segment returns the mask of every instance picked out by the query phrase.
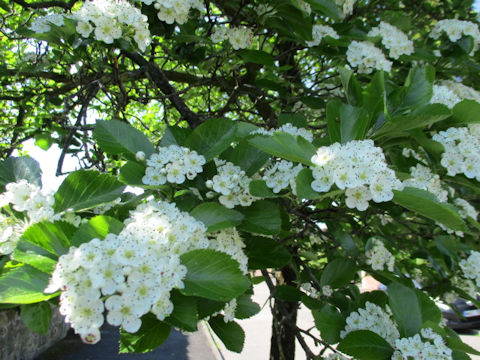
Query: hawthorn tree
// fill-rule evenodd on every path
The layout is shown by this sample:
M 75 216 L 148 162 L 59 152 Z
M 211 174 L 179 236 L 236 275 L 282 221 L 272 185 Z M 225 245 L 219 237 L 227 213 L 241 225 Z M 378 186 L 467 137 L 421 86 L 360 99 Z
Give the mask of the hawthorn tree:
M 100 327 L 105 321 L 121 328 L 120 352 L 145 352 L 158 347 L 168 336 L 172 326 L 194 332 L 199 321 L 205 321 L 231 351 L 242 352 L 244 332 L 234 319 L 248 318 L 260 310 L 251 299 L 254 284 L 265 281 L 271 293 L 269 301 L 273 316 L 270 359 L 293 359 L 296 339 L 310 359 L 466 359 L 478 352 L 465 344 L 445 324 L 434 299 L 452 305 L 458 296 L 476 303 L 480 277 L 477 211 L 480 189 L 480 108 L 478 51 L 480 36 L 472 1 L 284 0 L 150 0 L 0 1 L 2 21 L 0 80 L 1 121 L 0 166 L 0 308 L 20 307 L 25 324 L 42 334 L 49 328 L 51 304 L 60 305 L 60 311 L 86 343 L 101 341 Z M 56 175 L 64 175 L 63 164 L 67 153 L 76 156 L 82 169 L 69 174 L 54 195 L 41 190 L 39 166 L 31 158 L 11 156 L 29 138 L 44 150 L 57 143 L 62 150 Z M 312 311 L 316 329 L 299 329 L 295 319 L 300 303 Z M 366 273 L 387 286 L 387 291 L 360 292 L 359 283 Z M 304 338 L 313 338 L 318 350 L 310 349 Z M 143 191 L 125 191 L 127 185 Z

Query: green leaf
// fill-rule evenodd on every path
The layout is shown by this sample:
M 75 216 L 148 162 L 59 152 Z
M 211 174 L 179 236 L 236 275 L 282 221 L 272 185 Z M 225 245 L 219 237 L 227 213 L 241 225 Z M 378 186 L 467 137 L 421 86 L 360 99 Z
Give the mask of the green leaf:
M 102 150 L 109 154 L 122 155 L 129 159 L 135 160 L 136 152 L 143 151 L 146 155 L 148 157 L 155 152 L 155 148 L 144 134 L 127 123 L 115 120 L 98 120 L 93 133 L 94 138 Z
M 302 163 L 306 165 L 312 165 L 311 160 L 312 156 L 316 153 L 316 148 L 304 138 L 300 136 L 295 137 L 286 133 L 280 132 L 273 135 L 274 136 L 262 135 L 257 135 L 249 139 L 248 142 L 252 145 L 267 153 L 290 161 Z
M 281 230 L 281 225 L 282 223 L 278 204 L 267 200 L 260 200 L 255 202 L 249 207 L 238 209 L 244 216 L 244 221 L 237 227 L 241 230 L 252 233 L 270 235 L 278 234 Z
M 362 100 L 362 90 L 355 76 L 353 71 L 344 67 L 339 69 L 340 76 L 346 97 L 349 104 L 353 106 L 361 106 Z
M 43 291 L 47 287 L 50 276 L 28 265 L 23 265 L 12 269 L 0 276 L 0 303 L 25 304 L 35 303 L 49 299 L 58 295 L 59 294 L 44 294 Z
M 242 328 L 237 323 L 233 321 L 225 323 L 224 319 L 222 315 L 219 315 L 209 320 L 209 324 L 214 333 L 218 336 L 228 350 L 239 353 L 242 351 L 244 344 L 245 338 L 245 334 Z
M 251 317 L 255 315 L 261 311 L 261 309 L 259 305 L 251 300 L 251 297 L 248 295 L 243 295 L 237 298 L 237 306 L 235 310 L 235 318 L 240 319 L 246 319 Z
M 279 126 L 287 124 L 291 124 L 296 127 L 299 128 L 306 128 L 308 124 L 308 122 L 305 116 L 301 114 L 293 113 L 283 113 L 278 116 L 278 124 Z
M 281 196 L 277 193 L 274 193 L 271 188 L 269 188 L 264 180 L 252 180 L 249 185 L 249 188 L 250 194 L 256 197 L 263 198 L 271 198 Z
M 337 258 L 328 263 L 325 268 L 322 272 L 320 279 L 320 285 L 323 286 L 328 285 L 333 289 L 343 287 L 347 285 L 354 279 L 357 269 L 355 263 L 349 259 Z
M 463 342 L 456 332 L 449 328 L 445 328 L 445 330 L 448 335 L 446 343 L 449 348 L 455 351 L 458 351 L 476 355 L 480 357 L 480 352 L 473 348 L 469 345 Z
M 52 138 L 50 134 L 40 134 L 36 136 L 35 137 L 35 145 L 42 149 L 43 150 L 48 150 L 51 146 L 53 142 Z
M 394 117 L 377 130 L 373 136 L 376 139 L 384 136 L 395 137 L 403 136 L 402 132 L 419 128 L 428 128 L 433 124 L 446 119 L 451 116 L 451 112 L 444 104 L 430 104 L 412 113 L 407 115 Z
M 186 146 L 196 151 L 205 157 L 207 162 L 220 154 L 229 147 L 235 138 L 236 128 L 236 124 L 232 121 L 224 119 L 210 119 L 203 123 L 194 130 L 186 140 Z
M 416 67 L 411 69 L 406 80 L 404 87 L 404 96 L 403 103 L 401 106 L 402 109 L 414 108 L 424 106 L 428 104 L 433 94 L 433 83 L 435 79 L 435 69 L 431 66 L 425 66 L 427 67 L 420 68 Z
M 435 244 L 439 251 L 445 255 L 453 258 L 454 259 L 458 258 L 457 252 L 458 253 L 459 251 L 459 244 L 457 240 L 456 240 L 454 236 L 442 235 L 434 237 Z
M 415 290 L 418 300 L 422 317 L 422 324 L 428 321 L 433 322 L 437 324 L 442 320 L 442 314 L 440 310 L 433 300 L 426 294 L 419 290 Z
M 288 264 L 291 260 L 291 256 L 287 249 L 280 243 L 271 238 L 261 237 L 246 237 L 243 239 L 246 246 L 244 251 L 248 258 L 248 265 L 250 269 L 280 268 Z
M 374 332 L 366 330 L 357 330 L 349 333 L 338 345 L 338 350 L 352 356 L 358 360 L 385 360 L 390 359 L 394 351 L 394 350 L 387 341 Z
M 309 0 L 309 2 L 314 10 L 320 11 L 323 14 L 334 20 L 340 20 L 341 18 L 341 13 L 338 7 L 336 6 L 334 1 L 328 0 Z
M 480 105 L 477 101 L 471 100 L 463 100 L 455 105 L 453 109 L 453 118 L 454 124 L 452 125 L 469 124 L 480 123 Z
M 20 307 L 20 312 L 21 318 L 24 324 L 31 330 L 42 335 L 46 335 L 50 326 L 52 315 L 52 310 L 50 304 L 46 302 L 43 302 L 35 304 L 25 304 Z
M 42 222 L 34 224 L 27 229 L 22 236 L 22 239 L 19 243 L 19 250 L 25 249 L 32 250 L 38 247 L 38 254 L 43 255 L 54 255 L 55 258 L 67 253 L 71 244 L 70 240 L 77 229 L 76 227 L 69 223 L 61 221 L 54 222 L 56 223 L 46 222 Z
M 398 327 L 401 337 L 409 337 L 419 332 L 422 325 L 422 315 L 420 305 L 418 299 L 414 290 L 397 282 L 393 282 L 388 285 L 388 290 L 389 304 Z
M 120 334 L 119 349 L 119 353 L 145 353 L 153 350 L 160 346 L 168 337 L 171 330 L 171 326 L 157 319 L 153 314 L 149 313 L 141 318 L 142 320 L 142 324 L 139 330 L 135 333 L 128 333 L 122 330 Z
M 184 330 L 193 332 L 197 330 L 198 316 L 197 305 L 197 301 L 195 297 L 185 296 L 181 294 L 178 290 L 173 290 L 170 295 L 170 301 L 173 303 L 174 307 L 173 311 L 165 321 L 176 327 L 180 328 Z
M 41 178 L 42 174 L 41 170 L 37 161 L 29 157 L 9 157 L 5 160 L 0 162 L 0 185 L 5 185 L 12 182 L 16 182 L 22 179 L 26 180 L 30 183 L 41 186 Z
M 196 301 L 197 302 L 198 316 L 199 320 L 201 320 L 211 316 L 216 313 L 220 312 L 226 305 L 226 302 L 221 302 L 215 301 L 200 297 L 193 297 Z
M 243 214 L 235 210 L 229 209 L 217 203 L 211 202 L 207 202 L 199 205 L 192 210 L 190 214 L 196 219 L 202 222 L 207 228 L 207 232 L 214 232 L 226 228 L 236 226 L 240 224 L 244 218 Z
M 376 119 L 379 114 L 383 113 L 387 114 L 387 110 L 386 105 L 387 101 L 386 97 L 385 80 L 384 71 L 377 71 L 363 93 L 363 107 L 369 112 L 372 119 Z
M 18 243 L 13 255 L 15 260 L 32 266 L 39 270 L 48 274 L 52 273 L 55 267 L 58 257 L 66 253 L 71 245 L 70 240 L 76 229 L 73 225 L 63 222 L 57 222 L 53 223 L 47 222 L 43 222 L 32 225 L 27 229 Z
M 114 177 L 107 174 L 102 174 L 96 171 L 90 171 L 80 170 L 70 174 L 62 183 L 55 195 L 55 201 L 54 208 L 57 213 L 70 209 L 75 211 L 84 210 L 107 203 L 116 199 L 122 194 L 125 186 Z
M 272 56 L 268 53 L 264 51 L 258 50 L 250 50 L 244 49 L 237 52 L 245 62 L 247 62 L 264 65 L 269 66 L 273 66 L 274 64 L 274 60 Z
M 239 142 L 239 143 L 235 148 L 231 148 L 231 151 L 229 155 L 226 159 L 227 160 L 238 166 L 243 170 L 244 170 L 247 176 L 252 176 L 265 165 L 265 164 L 270 157 L 271 156 L 266 153 L 253 146 L 249 145 L 247 141 L 245 140 Z
M 353 239 L 351 235 L 346 232 L 342 231 L 338 230 L 340 231 L 335 231 L 334 234 L 335 240 L 339 242 L 343 249 L 350 255 L 355 257 L 357 256 L 359 252 L 358 248 Z
M 135 186 L 146 187 L 142 180 L 143 176 L 145 176 L 146 166 L 137 162 L 133 161 L 128 161 L 125 165 L 120 168 L 120 173 L 118 179 L 123 183 L 128 185 Z
M 316 326 L 320 331 L 322 339 L 326 341 L 330 344 L 336 344 L 340 339 L 340 332 L 344 329 L 346 325 L 345 320 L 337 308 L 327 303 L 321 310 L 313 310 L 312 312 Z
M 244 293 L 251 285 L 249 281 L 239 268 L 239 264 L 228 255 L 220 252 L 208 249 L 190 251 L 180 256 L 183 265 L 187 267 L 188 272 L 184 280 L 185 288 L 180 290 L 184 295 L 191 296 L 198 296 L 217 301 L 228 301 Z
M 320 198 L 322 195 L 312 189 L 311 184 L 314 180 L 311 168 L 303 168 L 298 174 L 296 180 L 296 190 L 298 199 L 314 200 Z
M 71 245 L 78 247 L 83 243 L 88 242 L 95 238 L 103 240 L 109 233 L 119 234 L 124 227 L 124 224 L 120 221 L 112 217 L 103 215 L 99 215 L 90 219 L 87 223 L 82 224 L 75 233 L 71 239 Z
M 342 141 L 341 133 L 340 118 L 340 110 L 343 104 L 340 100 L 333 100 L 327 103 L 326 112 L 327 126 L 328 132 L 331 143 L 340 142 Z
M 411 187 L 406 187 L 403 191 L 394 190 L 394 195 L 393 202 L 405 208 L 432 220 L 439 222 L 453 230 L 467 231 L 466 223 L 463 220 L 450 204 L 440 203 L 434 195 L 427 191 Z
M 164 133 L 159 145 L 163 147 L 166 147 L 170 145 L 175 145 L 184 146 L 188 137 L 189 137 L 192 131 L 187 128 L 183 128 L 176 126 L 167 126 Z

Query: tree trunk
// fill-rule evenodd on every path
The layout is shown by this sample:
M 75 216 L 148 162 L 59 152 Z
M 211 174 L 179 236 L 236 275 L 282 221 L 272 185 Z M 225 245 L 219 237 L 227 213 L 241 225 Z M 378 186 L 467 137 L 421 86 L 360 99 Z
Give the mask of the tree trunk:
M 287 302 L 275 299 L 274 305 L 272 309 L 272 313 L 273 317 L 272 322 L 272 332 L 270 352 L 270 360 L 294 360 L 295 356 L 295 329 L 296 323 L 298 302 Z M 277 281 L 277 285 L 294 285 L 295 273 L 288 267 L 286 267 L 276 274 Z

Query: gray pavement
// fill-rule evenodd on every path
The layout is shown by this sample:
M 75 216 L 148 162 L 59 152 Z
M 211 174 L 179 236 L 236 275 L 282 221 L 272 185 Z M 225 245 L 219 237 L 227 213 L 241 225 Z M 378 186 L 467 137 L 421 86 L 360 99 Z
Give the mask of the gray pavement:
M 118 328 L 110 326 L 104 326 L 102 329 L 102 338 L 100 342 L 94 345 L 84 344 L 77 335 L 70 331 L 67 337 L 36 358 L 35 360 L 215 360 L 216 358 L 213 352 L 206 334 L 202 331 L 186 334 L 173 330 L 167 340 L 156 350 L 146 354 L 118 354 L 118 345 L 119 335 Z
M 66 338 L 38 357 L 34 360 L 162 360 L 268 360 L 271 332 L 271 316 L 269 307 L 267 302 L 269 295 L 268 289 L 264 282 L 255 286 L 253 300 L 263 307 L 260 313 L 248 319 L 238 321 L 244 330 L 246 335 L 244 349 L 241 354 L 234 353 L 226 349 L 219 339 L 204 326 L 199 324 L 199 332 L 184 334 L 174 329 L 165 343 L 153 352 L 145 354 L 118 354 L 118 329 L 107 325 L 102 332 L 102 339 L 97 345 L 87 345 L 82 343 L 78 336 L 71 332 Z M 313 319 L 310 310 L 301 307 L 298 317 L 298 326 L 307 329 L 314 325 Z M 477 330 L 473 330 L 461 335 L 462 340 L 476 349 L 480 351 L 480 337 Z M 304 352 L 297 342 L 295 360 L 302 360 L 306 358 Z M 480 360 L 480 356 L 471 355 L 472 360 Z M 310 339 L 306 339 L 307 343 L 314 349 L 313 344 Z

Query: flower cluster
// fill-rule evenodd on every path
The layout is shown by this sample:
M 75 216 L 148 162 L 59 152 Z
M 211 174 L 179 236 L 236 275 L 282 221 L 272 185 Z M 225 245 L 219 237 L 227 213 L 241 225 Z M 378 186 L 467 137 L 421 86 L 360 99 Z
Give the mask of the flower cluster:
M 151 185 L 155 186 L 167 183 L 174 183 L 179 184 L 184 183 L 186 179 L 191 180 L 195 178 L 197 174 L 203 171 L 202 165 L 204 165 L 206 161 L 202 155 L 198 155 L 196 151 L 192 151 L 187 148 L 176 145 L 171 145 L 166 147 L 159 147 L 158 152 L 151 155 L 147 161 L 147 168 L 144 176 L 141 181 L 147 185 Z
M 480 93 L 474 89 L 465 85 L 460 82 L 451 80 L 446 80 L 439 83 L 443 86 L 445 86 L 453 92 L 458 98 L 462 100 L 467 99 L 476 101 L 480 104 Z
M 356 1 L 357 0 L 335 0 L 336 5 L 340 7 L 341 11 L 342 11 L 343 17 L 345 17 L 353 13 L 353 8 Z
M 442 33 L 445 33 L 451 42 L 455 42 L 459 40 L 464 36 L 470 36 L 473 38 L 474 46 L 472 52 L 473 53 L 477 50 L 480 44 L 480 32 L 478 28 L 477 24 L 473 23 L 469 21 L 465 21 L 454 19 L 445 19 L 437 22 L 434 26 L 430 34 L 433 39 L 439 39 Z
M 433 85 L 433 92 L 432 97 L 429 103 L 437 103 L 442 104 L 446 106 L 451 110 L 455 105 L 461 101 L 461 98 L 452 90 L 448 86 L 444 85 Z
M 232 163 L 217 159 L 215 161 L 217 168 L 217 174 L 210 180 L 206 181 L 206 186 L 217 193 L 221 194 L 219 198 L 219 202 L 228 208 L 232 208 L 238 205 L 245 206 L 250 206 L 255 199 L 250 193 L 249 186 L 251 180 L 240 167 L 236 166 Z
M 347 59 L 352 67 L 358 67 L 358 72 L 368 74 L 372 73 L 374 69 L 389 72 L 391 72 L 392 62 L 386 59 L 382 51 L 376 47 L 373 43 L 366 41 L 361 42 L 357 41 L 352 41 L 348 47 L 347 53 Z
M 441 336 L 436 333 L 430 328 L 424 328 L 420 332 L 421 336 L 418 334 L 408 338 L 403 338 L 396 340 L 395 345 L 397 349 L 392 356 L 392 360 L 405 360 L 411 358 L 415 359 L 434 360 L 452 360 L 452 350 L 447 347 Z
M 373 270 L 384 270 L 386 267 L 391 273 L 394 269 L 395 259 L 393 256 L 384 245 L 382 241 L 377 239 L 372 239 L 372 247 L 365 252 L 367 258 L 366 263 L 371 266 Z
M 335 30 L 329 26 L 325 25 L 314 25 L 312 29 L 312 41 L 307 41 L 307 45 L 311 47 L 319 45 L 324 37 L 328 36 L 334 39 L 339 39 L 339 36 Z
M 200 0 L 142 0 L 143 4 L 149 5 L 154 4 L 154 6 L 158 11 L 157 15 L 160 20 L 165 22 L 172 25 L 175 21 L 179 24 L 183 24 L 187 22 L 190 10 L 192 9 L 196 9 L 202 12 L 205 8 L 203 4 Z
M 370 37 L 382 36 L 382 43 L 389 51 L 389 56 L 394 59 L 398 59 L 402 55 L 409 55 L 414 52 L 414 48 L 413 43 L 402 31 L 386 22 L 382 21 L 379 26 L 372 29 L 368 34 L 369 38 Z
M 459 264 L 465 278 L 474 280 L 479 288 L 480 286 L 480 252 L 472 251 L 468 258 L 461 261 Z
M 180 211 L 172 204 L 151 200 L 146 203 L 139 205 L 125 222 L 125 227 L 118 235 L 108 234 L 104 240 L 94 239 L 77 247 L 72 247 L 67 254 L 61 256 L 54 271 L 46 292 L 62 291 L 60 298 L 60 311 L 85 342 L 94 343 L 100 340 L 100 326 L 104 323 L 103 311 L 107 310 L 106 320 L 109 324 L 122 327 L 127 332 L 136 332 L 141 325 L 141 316 L 150 311 L 161 321 L 173 311 L 173 305 L 169 300 L 171 289 L 182 288 L 186 269 L 180 262 L 179 256 L 189 250 L 209 247 L 205 226 L 186 213 Z
M 243 49 L 247 48 L 251 46 L 253 42 L 253 33 L 251 29 L 244 26 L 238 27 L 217 27 L 211 35 L 211 39 L 214 43 L 218 43 L 223 41 L 227 39 L 235 50 Z
M 399 332 L 391 318 L 391 309 L 386 305 L 386 312 L 380 307 L 370 302 L 366 302 L 365 307 L 351 313 L 349 315 L 346 319 L 346 326 L 344 330 L 342 330 L 340 334 L 341 338 L 345 338 L 348 333 L 358 330 L 369 330 L 376 333 L 393 346 L 396 341 L 400 337 Z
M 476 221 L 478 217 L 478 213 L 476 209 L 469 203 L 465 200 L 460 198 L 456 198 L 454 202 L 455 205 L 457 206 L 459 215 L 466 220 L 469 216 L 470 217 Z
M 300 164 L 294 167 L 293 163 L 285 160 L 280 160 L 266 170 L 263 176 L 263 180 L 265 180 L 267 186 L 272 189 L 273 193 L 277 193 L 286 188 L 290 185 L 291 188 L 294 195 L 296 195 L 296 177 L 303 168 L 304 167 Z
M 472 124 L 467 127 L 453 128 L 453 127 L 434 135 L 432 138 L 443 145 L 445 149 L 441 159 L 441 165 L 447 169 L 448 175 L 453 176 L 462 172 L 468 178 L 474 178 L 480 182 L 480 124 Z
M 410 173 L 411 177 L 403 182 L 404 186 L 414 187 L 428 191 L 436 196 L 440 202 L 446 202 L 448 199 L 448 191 L 444 190 L 441 183 L 439 175 L 433 173 L 430 168 L 427 167 L 420 164 L 415 165 L 417 166 L 410 168 Z
M 51 31 L 51 24 L 58 26 L 64 26 L 64 16 L 61 14 L 47 14 L 49 15 L 40 16 L 34 19 L 30 25 L 30 29 L 36 33 L 45 33 Z
M 258 134 L 272 136 L 276 133 L 280 133 L 283 132 L 291 135 L 295 137 L 300 136 L 307 140 L 307 141 L 312 142 L 313 140 L 313 134 L 308 130 L 303 128 L 299 128 L 295 126 L 290 123 L 286 123 L 280 127 L 275 129 L 266 130 L 261 128 L 250 133 L 253 134 Z
M 139 9 L 135 7 L 125 0 L 121 0 L 117 1 L 113 0 L 90 0 L 85 2 L 79 10 L 73 13 L 73 19 L 78 21 L 76 28 L 77 32 L 84 38 L 88 38 L 93 31 L 95 38 L 108 44 L 112 44 L 117 39 L 131 39 L 133 33 L 133 39 L 141 51 L 145 51 L 146 47 L 150 44 L 151 39 L 146 16 L 142 15 Z
M 24 212 L 27 219 L 21 220 L 0 214 L 0 229 L 1 233 L 0 240 L 0 255 L 7 255 L 12 253 L 16 246 L 19 239 L 28 226 L 41 221 L 54 221 L 60 219 L 60 215 L 54 213 L 53 207 L 54 199 L 52 194 L 47 194 L 41 191 L 39 187 L 24 180 L 20 180 L 15 183 L 10 183 L 6 185 L 6 192 L 1 195 L 0 205 L 4 206 L 10 203 L 15 211 Z
M 367 209 L 369 200 L 380 202 L 390 201 L 393 197 L 393 190 L 402 188 L 401 182 L 397 179 L 393 170 L 389 169 L 381 148 L 375 147 L 372 140 L 355 140 L 344 144 L 337 143 L 319 148 L 311 160 L 316 165 L 312 168 L 314 180 L 311 185 L 316 192 L 328 192 L 334 183 L 340 189 L 346 189 L 346 205 L 350 208 L 356 208 L 361 211 Z
M 244 274 L 248 274 L 248 259 L 243 250 L 245 247 L 245 245 L 235 228 L 228 228 L 230 229 L 225 229 L 217 233 L 214 237 L 210 238 L 209 243 L 209 248 L 225 253 L 229 255 L 240 264 L 240 269 Z

